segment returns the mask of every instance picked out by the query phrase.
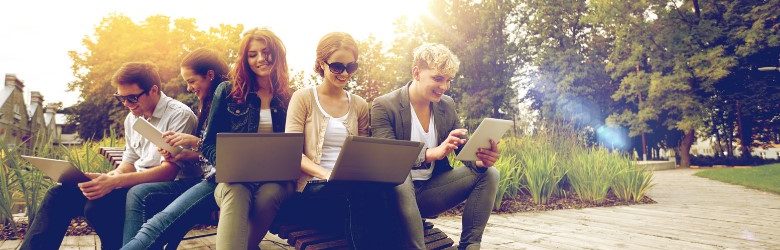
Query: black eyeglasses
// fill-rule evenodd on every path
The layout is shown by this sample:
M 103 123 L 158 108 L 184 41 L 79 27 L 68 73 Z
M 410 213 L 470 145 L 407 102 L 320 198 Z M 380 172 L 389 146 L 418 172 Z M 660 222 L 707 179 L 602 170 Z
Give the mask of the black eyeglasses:
M 122 103 L 125 101 L 127 101 L 131 103 L 136 103 L 139 101 L 139 97 L 149 92 L 149 90 L 144 90 L 144 91 L 138 94 L 134 94 L 126 95 L 122 96 L 117 93 L 113 94 L 114 97 L 121 103 Z
M 357 62 L 353 62 L 346 64 L 346 65 L 340 62 L 326 63 L 330 70 L 333 74 L 340 74 L 344 72 L 346 70 L 347 73 L 350 74 L 354 73 L 358 68 L 358 64 Z

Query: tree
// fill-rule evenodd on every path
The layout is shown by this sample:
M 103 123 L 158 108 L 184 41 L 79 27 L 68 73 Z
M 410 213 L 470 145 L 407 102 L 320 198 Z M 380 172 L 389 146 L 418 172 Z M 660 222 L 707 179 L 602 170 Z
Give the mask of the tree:
M 437 42 L 446 45 L 459 57 L 461 64 L 459 74 L 453 82 L 450 93 L 458 102 L 460 115 L 464 118 L 466 127 L 472 129 L 485 117 L 505 118 L 516 112 L 517 106 L 513 101 L 517 94 L 515 77 L 520 66 L 521 52 L 510 39 L 509 20 L 515 10 L 515 3 L 511 1 L 495 0 L 475 1 L 453 0 L 438 0 L 431 3 L 432 18 L 425 18 L 422 25 L 424 32 L 430 38 L 429 42 Z
M 388 57 L 382 52 L 382 44 L 371 35 L 364 41 L 358 41 L 358 48 L 360 52 L 359 63 L 359 69 L 354 76 L 355 81 L 349 86 L 353 93 L 358 95 L 370 102 L 375 98 L 390 91 L 397 85 L 393 84 L 397 77 L 391 73 L 386 69 L 389 68 L 388 61 Z
M 113 74 L 123 63 L 135 61 L 148 61 L 157 65 L 162 82 L 162 90 L 169 96 L 193 102 L 195 99 L 185 91 L 184 83 L 179 76 L 179 64 L 182 57 L 190 51 L 200 47 L 207 47 L 223 52 L 226 60 L 231 63 L 237 57 L 238 43 L 243 25 L 221 25 L 205 31 L 198 30 L 194 19 L 177 19 L 172 21 L 166 16 L 151 16 L 139 23 L 133 22 L 129 17 L 121 15 L 111 15 L 104 18 L 96 28 L 94 34 L 83 38 L 84 52 L 70 51 L 69 55 L 73 61 L 72 70 L 77 79 L 69 84 L 70 90 L 81 90 L 81 100 L 72 110 L 71 122 L 76 123 L 79 134 L 85 139 L 101 139 L 110 128 L 122 133 L 122 123 L 127 111 L 113 99 L 114 87 L 110 86 Z
M 601 30 L 595 29 L 588 19 L 589 7 L 586 1 L 554 1 L 522 0 L 517 7 L 519 16 L 515 18 L 516 36 L 522 41 L 518 43 L 529 51 L 529 77 L 531 81 L 529 88 L 529 96 L 532 100 L 532 107 L 539 110 L 542 121 L 546 123 L 560 121 L 574 126 L 582 131 L 598 131 L 605 126 L 604 120 L 612 110 L 614 103 L 610 97 L 611 93 L 617 88 L 617 83 L 611 79 L 605 70 L 605 63 L 613 46 L 613 38 L 608 36 Z

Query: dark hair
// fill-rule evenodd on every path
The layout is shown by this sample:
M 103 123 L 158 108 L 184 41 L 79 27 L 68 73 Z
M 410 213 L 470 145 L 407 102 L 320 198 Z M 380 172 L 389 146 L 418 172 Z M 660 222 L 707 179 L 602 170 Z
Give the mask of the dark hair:
M 291 95 L 289 84 L 289 75 L 286 57 L 286 51 L 285 47 L 279 38 L 271 31 L 265 28 L 255 28 L 246 32 L 243 37 L 240 46 L 240 51 L 231 74 L 233 84 L 231 95 L 237 103 L 243 103 L 246 99 L 247 93 L 254 92 L 259 89 L 259 84 L 254 73 L 247 61 L 247 57 L 250 41 L 259 41 L 264 42 L 271 51 L 271 58 L 273 58 L 273 63 L 271 75 L 271 80 L 274 96 L 280 97 L 282 101 L 282 105 L 287 106 Z
M 356 61 L 358 58 L 359 50 L 357 44 L 350 34 L 342 32 L 331 32 L 322 37 L 317 46 L 314 67 L 315 72 L 324 78 L 324 71 L 320 63 L 328 59 L 332 54 L 341 49 L 346 49 L 352 53 Z
M 160 88 L 159 84 L 161 81 L 158 73 L 157 68 L 154 64 L 147 62 L 128 62 L 121 66 L 119 70 L 112 76 L 112 84 L 117 85 L 138 85 L 143 91 L 149 91 L 154 86 L 158 86 L 158 92 Z
M 205 125 L 216 88 L 222 82 L 228 80 L 228 67 L 226 62 L 220 57 L 216 51 L 205 48 L 198 48 L 185 56 L 182 60 L 180 67 L 191 69 L 196 74 L 205 78 L 208 74 L 209 71 L 213 71 L 214 77 L 210 82 L 209 88 L 203 99 L 199 99 L 198 125 L 194 133 L 197 137 L 201 135 L 201 131 Z

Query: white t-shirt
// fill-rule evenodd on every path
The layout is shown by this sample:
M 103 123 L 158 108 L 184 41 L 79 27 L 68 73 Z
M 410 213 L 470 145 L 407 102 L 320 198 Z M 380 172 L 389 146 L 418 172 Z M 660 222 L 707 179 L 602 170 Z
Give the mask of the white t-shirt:
M 258 132 L 265 133 L 272 133 L 273 131 L 271 110 L 269 109 L 262 109 L 260 110 L 259 119 Z
M 417 116 L 413 106 L 412 106 L 410 102 L 412 122 L 411 127 L 411 135 L 410 140 L 412 141 L 421 142 L 425 143 L 425 148 L 433 148 L 438 146 L 436 135 L 436 132 L 433 113 L 431 113 L 429 122 L 428 127 L 428 132 L 426 133 L 422 126 L 421 122 Z M 432 175 L 435 162 L 431 162 L 429 168 L 425 169 L 417 169 L 413 168 L 411 171 L 411 176 L 412 180 L 426 180 L 430 179 Z
M 346 125 L 347 118 L 349 113 L 346 114 L 340 117 L 333 117 L 328 114 L 321 105 L 318 96 L 316 92 L 316 88 L 311 88 L 314 92 L 315 100 L 318 107 L 325 116 L 328 123 L 324 134 L 324 138 L 322 148 L 322 154 L 319 165 L 329 171 L 332 171 L 342 148 L 344 142 L 348 135 L 348 131 Z M 319 180 L 315 176 L 314 180 Z M 349 101 L 351 101 L 351 97 L 349 97 Z

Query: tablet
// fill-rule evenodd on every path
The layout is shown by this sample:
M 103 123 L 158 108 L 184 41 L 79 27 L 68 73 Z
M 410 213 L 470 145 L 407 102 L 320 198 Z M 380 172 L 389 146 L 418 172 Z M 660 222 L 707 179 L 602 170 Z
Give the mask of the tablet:
M 489 118 L 484 118 L 476 130 L 472 133 L 464 146 L 456 157 L 457 160 L 466 161 L 477 161 L 476 153 L 479 148 L 490 148 L 490 144 L 489 140 L 491 139 L 497 142 L 502 138 L 506 131 L 512 127 L 513 123 L 512 121 L 508 120 Z
M 180 147 L 174 147 L 165 142 L 164 138 L 162 136 L 162 132 L 150 123 L 144 119 L 139 117 L 131 127 L 145 138 L 150 141 L 159 148 L 163 149 L 169 152 L 174 156 L 179 153 L 183 149 Z
M 80 170 L 70 162 L 60 160 L 37 157 L 22 155 L 21 157 L 31 163 L 32 165 L 40 170 L 50 178 L 58 183 L 79 183 L 91 180 Z

